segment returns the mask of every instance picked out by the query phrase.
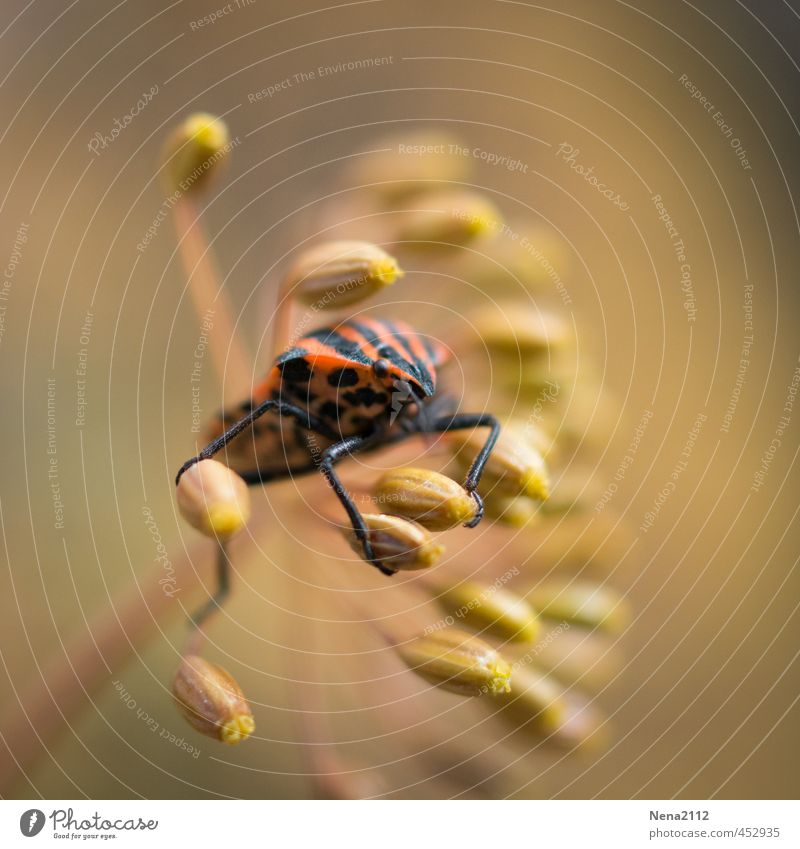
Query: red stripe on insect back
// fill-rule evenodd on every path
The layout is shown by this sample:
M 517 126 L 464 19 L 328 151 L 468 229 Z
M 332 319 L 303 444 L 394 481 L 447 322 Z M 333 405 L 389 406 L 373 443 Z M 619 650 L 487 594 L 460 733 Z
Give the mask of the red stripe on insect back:
M 408 361 L 420 360 L 431 374 L 435 373 L 436 368 L 448 359 L 449 354 L 446 348 L 430 337 L 424 337 L 412 327 L 406 323 L 401 321 L 373 323 L 380 325 L 396 344 L 401 345 L 408 351 Z
M 338 362 L 346 359 L 343 354 L 331 345 L 325 343 L 314 337 L 309 337 L 302 339 L 297 346 L 307 352 L 306 360 L 310 363 L 315 362 L 323 362 L 327 360 L 334 360 Z
M 436 364 L 428 351 L 425 347 L 418 333 L 410 330 L 410 332 L 406 333 L 404 337 L 414 356 L 423 362 L 431 373 L 435 372 Z
M 404 342 L 402 333 L 398 333 L 394 327 L 389 326 L 387 322 L 367 317 L 359 319 L 359 324 L 368 329 L 371 330 L 381 345 L 388 345 L 398 350 L 402 357 L 413 363 L 414 356 L 409 348 Z
M 312 369 L 316 367 L 325 370 L 331 370 L 350 363 L 346 355 L 333 346 L 325 343 L 314 337 L 305 337 L 297 341 L 297 357 L 305 360 Z M 255 405 L 271 397 L 280 389 L 282 381 L 282 369 L 280 365 L 274 365 L 265 379 L 254 388 L 252 400 Z
M 356 344 L 359 348 L 369 359 L 374 360 L 380 358 L 376 346 L 359 331 L 350 324 L 346 322 L 339 325 L 335 328 L 335 332 L 343 338 Z

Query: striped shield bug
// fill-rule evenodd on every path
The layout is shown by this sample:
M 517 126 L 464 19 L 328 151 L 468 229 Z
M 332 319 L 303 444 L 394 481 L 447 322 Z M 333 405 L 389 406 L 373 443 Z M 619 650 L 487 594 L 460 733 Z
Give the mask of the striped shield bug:
M 476 488 L 501 428 L 492 414 L 462 414 L 447 411 L 447 400 L 436 394 L 437 370 L 447 359 L 448 350 L 403 322 L 372 318 L 362 318 L 315 330 L 277 357 L 265 380 L 256 387 L 251 398 L 235 408 L 223 411 L 213 423 L 210 443 L 180 468 L 176 483 L 190 466 L 225 449 L 225 460 L 250 486 L 264 483 L 317 470 L 326 478 L 345 510 L 363 549 L 364 558 L 387 576 L 396 572 L 375 557 L 361 513 L 336 472 L 335 465 L 349 456 L 392 444 L 415 435 L 442 433 L 459 429 L 488 428 L 488 436 L 467 472 L 464 488 L 476 502 L 477 511 L 468 526 L 475 527 L 483 516 L 483 504 Z

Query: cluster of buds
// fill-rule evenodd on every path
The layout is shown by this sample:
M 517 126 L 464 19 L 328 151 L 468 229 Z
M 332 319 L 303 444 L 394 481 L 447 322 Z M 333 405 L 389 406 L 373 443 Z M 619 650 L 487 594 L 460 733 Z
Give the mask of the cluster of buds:
M 594 735 L 601 722 L 587 703 L 572 694 L 572 684 L 600 670 L 608 676 L 610 651 L 599 649 L 595 638 L 618 634 L 630 619 L 627 603 L 611 590 L 585 581 L 550 579 L 520 591 L 478 580 L 440 579 L 437 567 L 445 550 L 437 535 L 475 522 L 482 498 L 486 516 L 530 534 L 533 517 L 546 517 L 548 500 L 570 510 L 573 502 L 560 495 L 551 500 L 551 469 L 559 456 L 537 410 L 535 422 L 506 422 L 483 470 L 477 497 L 460 484 L 485 442 L 485 431 L 452 432 L 441 440 L 449 475 L 423 468 L 400 467 L 382 474 L 372 488 L 377 510 L 362 515 L 373 556 L 393 570 L 426 572 L 412 582 L 425 589 L 442 618 L 412 640 L 392 640 L 397 657 L 425 681 L 460 696 L 491 696 L 478 700 L 517 727 L 577 744 Z M 284 274 L 273 321 L 281 345 L 295 304 L 321 311 L 348 309 L 380 293 L 402 277 L 407 255 L 425 256 L 435 270 L 437 261 L 492 297 L 493 305 L 468 319 L 491 362 L 486 387 L 534 402 L 546 412 L 555 409 L 560 384 L 553 381 L 554 362 L 560 370 L 571 344 L 568 327 L 555 313 L 511 300 L 521 280 L 529 291 L 547 277 L 547 257 L 554 258 L 561 246 L 547 233 L 537 242 L 548 250 L 520 249 L 519 228 L 506 224 L 491 198 L 468 188 L 469 157 L 446 155 L 453 146 L 438 134 L 417 146 L 439 151 L 435 156 L 416 159 L 378 156 L 361 159 L 356 181 L 369 186 L 380 209 L 381 230 L 367 232 L 375 241 L 334 239 L 304 249 Z M 238 684 L 226 671 L 188 651 L 173 681 L 173 695 L 186 720 L 201 733 L 230 744 L 243 740 L 254 731 L 253 716 Z M 176 498 L 182 515 L 192 527 L 223 543 L 243 528 L 250 516 L 248 489 L 241 478 L 221 463 L 204 459 L 189 467 L 180 479 Z M 179 126 L 165 144 L 162 167 L 171 186 L 187 192 L 206 185 L 225 158 L 231 142 L 223 121 L 198 113 Z M 350 527 L 341 532 L 356 553 L 363 556 L 364 544 Z M 476 264 L 460 274 L 458 264 L 466 257 Z

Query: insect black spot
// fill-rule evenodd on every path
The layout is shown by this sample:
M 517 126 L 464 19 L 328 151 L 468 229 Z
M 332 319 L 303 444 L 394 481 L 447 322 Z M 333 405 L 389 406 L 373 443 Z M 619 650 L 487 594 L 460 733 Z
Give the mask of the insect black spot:
M 349 387 L 358 383 L 359 377 L 357 371 L 352 368 L 341 368 L 331 372 L 328 377 L 328 382 L 331 386 L 338 387 Z
M 385 404 L 388 400 L 388 395 L 383 392 L 376 392 L 372 387 L 366 386 L 353 391 L 345 393 L 343 397 L 349 403 L 354 406 L 364 406 L 368 407 L 376 404 Z
M 319 416 L 325 419 L 334 420 L 338 421 L 341 415 L 341 410 L 338 404 L 333 401 L 326 401 L 319 409 Z
M 308 382 L 313 374 L 307 361 L 301 357 L 293 357 L 279 364 L 282 377 L 285 381 L 301 383 Z
M 396 353 L 395 349 L 387 345 L 382 345 L 377 351 L 380 357 L 385 358 L 391 358 L 393 354 L 397 354 Z
M 296 384 L 288 383 L 283 389 L 284 393 L 289 396 L 305 402 L 309 403 L 315 400 L 317 396 L 315 393 L 311 392 L 307 385 Z

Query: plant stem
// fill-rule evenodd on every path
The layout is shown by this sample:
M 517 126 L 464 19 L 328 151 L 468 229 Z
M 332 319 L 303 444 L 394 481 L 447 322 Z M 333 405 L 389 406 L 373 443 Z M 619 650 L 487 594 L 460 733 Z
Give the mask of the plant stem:
M 275 311 L 273 315 L 273 329 L 271 350 L 273 359 L 283 352 L 287 346 L 291 335 L 291 321 L 294 303 L 293 294 L 286 279 L 279 287 Z
M 214 309 L 214 331 L 210 338 L 209 347 L 224 397 L 239 401 L 250 396 L 252 362 L 236 332 L 234 317 L 226 291 L 221 283 L 211 248 L 201 226 L 197 208 L 192 198 L 185 194 L 174 207 L 174 219 L 181 258 L 189 283 L 189 290 L 198 319 L 202 320 L 208 311 Z

